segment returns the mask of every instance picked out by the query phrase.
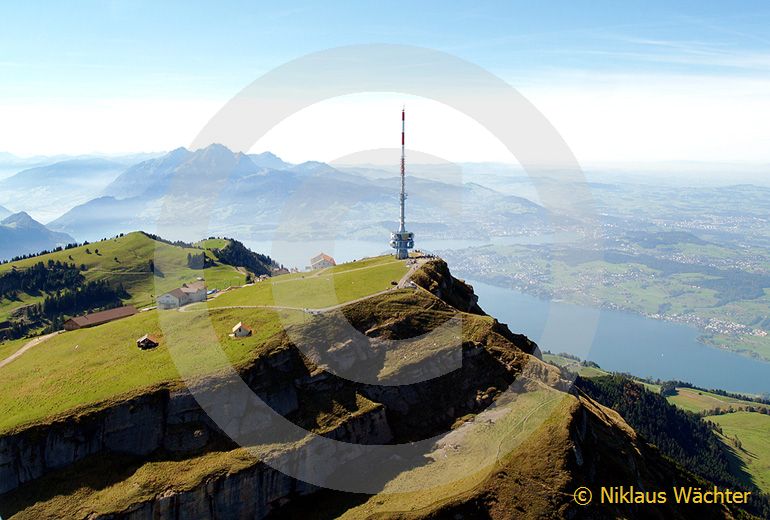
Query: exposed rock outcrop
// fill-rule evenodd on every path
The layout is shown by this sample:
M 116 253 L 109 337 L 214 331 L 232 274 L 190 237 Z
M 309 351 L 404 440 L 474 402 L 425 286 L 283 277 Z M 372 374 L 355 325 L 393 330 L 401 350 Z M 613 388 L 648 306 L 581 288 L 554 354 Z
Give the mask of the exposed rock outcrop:
M 293 342 L 293 334 L 284 332 L 270 338 L 262 356 L 239 369 L 242 380 L 277 412 L 306 428 L 322 431 L 323 436 L 353 444 L 381 444 L 419 440 L 449 430 L 458 417 L 481 411 L 514 382 L 536 381 L 550 386 L 565 387 L 558 370 L 536 358 L 538 346 L 523 336 L 514 334 L 504 325 L 482 314 L 470 286 L 451 277 L 445 263 L 435 259 L 416 272 L 414 279 L 434 297 L 420 289 L 395 291 L 343 309 L 344 318 L 356 331 L 376 341 L 361 343 L 331 340 L 338 317 L 320 316 L 305 330 L 299 332 L 323 349 L 344 351 L 345 368 L 378 376 L 385 370 L 417 382 L 394 386 L 353 382 L 327 372 L 312 352 L 301 353 Z M 57 500 L 36 489 L 75 463 L 126 453 L 140 464 L 145 460 L 185 460 L 212 449 L 236 449 L 202 409 L 189 390 L 172 384 L 112 403 L 107 403 L 0 437 L 0 495 L 0 515 L 10 506 L 22 518 L 43 518 L 47 501 Z M 163 488 L 119 511 L 101 511 L 89 518 L 173 519 L 200 518 L 262 518 L 290 498 L 314 492 L 313 486 L 279 473 L 263 459 L 231 471 L 213 473 L 190 486 Z M 466 317 L 459 326 L 462 338 L 457 350 L 445 357 L 444 362 L 460 362 L 457 368 L 437 377 L 423 371 L 427 365 L 418 361 L 441 359 L 445 352 L 431 342 L 415 343 L 420 355 L 389 366 L 385 361 L 402 358 L 390 341 L 422 335 L 459 312 Z M 245 410 L 243 402 L 225 401 L 222 406 Z M 374 405 L 357 411 L 356 396 Z M 216 378 L 200 381 L 204 388 L 220 385 Z M 21 486 L 25 499 L 17 501 L 14 491 Z M 318 417 L 342 406 L 324 421 Z M 324 467 L 316 468 L 322 478 Z
M 434 259 L 425 263 L 412 277 L 412 281 L 457 309 L 462 311 L 482 315 L 483 311 L 478 305 L 478 298 L 473 291 L 472 286 L 452 276 L 446 262 L 441 259 Z
M 660 455 L 657 449 L 637 438 L 636 434 L 617 413 L 583 397 L 572 397 L 562 402 L 562 412 L 553 416 L 554 420 L 544 423 L 522 448 L 509 456 L 500 467 L 469 495 L 432 506 L 416 514 L 389 516 L 409 519 L 476 517 L 480 515 L 488 519 L 529 518 L 557 518 L 609 520 L 619 518 L 682 519 L 719 519 L 740 518 L 743 512 L 723 505 L 699 504 L 678 504 L 671 498 L 663 503 L 643 504 L 614 504 L 600 500 L 599 494 L 602 486 L 609 488 L 623 486 L 641 491 L 671 490 L 672 486 L 703 486 L 707 484 Z M 582 486 L 593 490 L 594 500 L 587 506 L 575 504 L 573 492 Z
M 160 450 L 171 452 L 192 452 L 202 449 L 213 440 L 222 438 L 222 433 L 197 403 L 187 388 L 165 387 L 145 392 L 140 395 L 54 420 L 47 424 L 35 425 L 0 437 L 0 494 L 9 492 L 21 485 L 39 478 L 52 471 L 64 468 L 89 456 L 112 453 L 145 456 Z M 294 381 L 297 375 L 308 372 L 295 353 L 289 349 L 279 349 L 256 361 L 243 375 L 253 390 L 278 413 L 289 414 L 299 407 Z

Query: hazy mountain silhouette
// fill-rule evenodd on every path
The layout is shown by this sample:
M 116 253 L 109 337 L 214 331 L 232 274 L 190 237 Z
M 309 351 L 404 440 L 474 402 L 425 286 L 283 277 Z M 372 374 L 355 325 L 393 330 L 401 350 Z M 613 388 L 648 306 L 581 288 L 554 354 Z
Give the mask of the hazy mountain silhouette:
M 326 163 L 313 161 L 291 166 L 269 153 L 252 156 L 233 152 L 218 143 L 196 151 L 179 148 L 161 157 L 140 163 L 129 168 L 104 189 L 103 196 L 76 207 L 49 224 L 51 228 L 89 240 L 137 229 L 152 231 L 160 215 L 179 221 L 178 229 L 164 230 L 164 234 L 179 232 L 175 238 L 185 238 L 186 222 L 207 218 L 208 233 L 232 235 L 236 232 L 245 239 L 270 239 L 277 230 L 286 239 L 308 239 L 344 236 L 362 239 L 380 239 L 396 226 L 399 184 L 397 176 L 375 178 L 337 169 Z M 505 195 L 476 184 L 453 184 L 410 176 L 408 211 L 409 224 L 424 237 L 482 237 L 486 233 L 512 226 L 545 222 L 547 215 L 543 208 L 526 199 Z M 275 169 L 263 165 L 278 163 L 287 168 Z
M 0 222 L 0 259 L 6 259 L 20 255 L 33 253 L 74 242 L 74 238 L 68 234 L 52 231 L 42 224 L 34 220 L 26 212 L 19 212 L 6 217 Z

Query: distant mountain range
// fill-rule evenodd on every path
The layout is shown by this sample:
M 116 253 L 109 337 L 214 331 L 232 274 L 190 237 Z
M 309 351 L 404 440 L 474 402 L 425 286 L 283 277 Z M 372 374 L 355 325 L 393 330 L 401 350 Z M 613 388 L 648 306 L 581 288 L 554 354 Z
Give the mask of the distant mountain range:
M 249 157 L 254 163 L 256 165 L 260 167 L 279 170 L 292 168 L 292 164 L 284 161 L 272 153 L 270 152 L 265 152 L 258 154 L 250 154 Z
M 179 148 L 165 155 L 131 166 L 104 188 L 101 196 L 77 206 L 48 224 L 51 229 L 69 233 L 81 239 L 92 240 L 136 229 L 154 230 L 164 204 L 171 200 L 192 210 L 188 218 L 207 216 L 210 234 L 226 234 L 248 240 L 272 239 L 275 233 L 288 240 L 339 238 L 383 240 L 397 224 L 399 179 L 386 171 L 380 176 L 339 170 L 325 163 L 312 161 L 293 166 L 270 153 L 254 155 L 233 152 L 221 145 L 215 144 L 196 151 Z M 478 238 L 503 233 L 515 226 L 543 226 L 548 218 L 546 210 L 526 199 L 502 194 L 477 184 L 452 184 L 411 176 L 407 181 L 410 194 L 407 211 L 410 228 L 424 238 Z M 198 235 L 188 237 L 184 214 L 179 213 L 179 228 L 162 232 L 181 239 L 195 239 Z
M 25 157 L 20 157 L 7 152 L 0 152 L 0 178 L 5 178 L 10 176 L 7 172 L 17 173 L 25 169 L 29 169 L 72 160 L 78 160 L 98 158 L 104 159 L 123 164 L 124 167 L 162 155 L 163 153 L 152 152 L 148 153 L 134 153 L 122 155 L 102 155 L 98 154 L 84 155 L 53 155 L 49 156 L 41 155 Z
M 0 160 L 0 168 L 12 166 L 18 172 L 0 180 L 0 203 L 18 210 L 23 210 L 33 215 L 39 220 L 48 221 L 58 217 L 76 205 L 84 203 L 99 195 L 105 187 L 130 165 L 137 161 L 147 159 L 147 154 L 125 156 L 116 158 L 88 157 L 68 158 L 38 165 L 37 161 L 44 161 L 44 158 L 17 159 L 14 163 L 6 153 Z
M 8 259 L 13 257 L 52 249 L 57 246 L 63 246 L 76 240 L 67 233 L 55 232 L 33 219 L 26 212 L 20 212 L 3 218 L 0 222 L 0 260 Z M 4 208 L 0 208 L 0 218 L 4 215 Z
M 125 169 L 125 164 L 101 158 L 87 158 L 83 159 L 72 159 L 34 168 L 24 170 L 2 181 L 5 187 L 26 188 L 44 183 L 62 183 L 80 185 L 103 181 L 106 172 L 121 171 Z M 108 182 L 113 180 L 114 176 Z
M 204 149 L 192 152 L 184 148 L 178 148 L 159 158 L 142 162 L 127 169 L 103 190 L 105 196 L 121 199 L 128 199 L 134 197 L 143 197 L 156 198 L 166 193 L 169 189 L 171 181 L 175 178 L 183 179 L 187 182 L 193 182 L 197 177 L 216 172 L 225 171 L 232 175 L 240 176 L 260 170 L 256 164 L 244 153 L 233 153 L 221 145 L 212 145 Z
M 154 232 L 176 239 L 194 240 L 203 234 L 236 236 L 247 241 L 280 239 L 293 240 L 351 239 L 387 241 L 390 232 L 397 227 L 399 182 L 397 172 L 375 168 L 337 168 L 322 162 L 312 161 L 294 165 L 269 152 L 258 154 L 235 153 L 219 144 L 193 151 L 182 147 L 159 156 L 128 156 L 120 158 L 88 157 L 68 158 L 22 170 L 0 182 L 0 203 L 9 209 L 0 210 L 0 218 L 8 217 L 13 211 L 23 210 L 45 224 L 49 231 L 63 233 L 78 240 L 95 240 L 138 229 Z M 551 227 L 554 216 L 530 200 L 468 182 L 461 184 L 442 181 L 456 177 L 437 170 L 431 175 L 418 168 L 408 178 L 407 224 L 420 240 L 446 238 L 475 240 L 517 232 L 535 232 Z M 156 223 L 164 213 L 173 224 L 160 230 Z M 191 229 L 190 223 L 206 218 L 207 229 Z M 13 255 L 31 252 L 19 241 L 20 248 L 7 253 Z M 57 240 L 42 241 L 47 249 Z M 0 163 L 14 159 L 0 156 Z

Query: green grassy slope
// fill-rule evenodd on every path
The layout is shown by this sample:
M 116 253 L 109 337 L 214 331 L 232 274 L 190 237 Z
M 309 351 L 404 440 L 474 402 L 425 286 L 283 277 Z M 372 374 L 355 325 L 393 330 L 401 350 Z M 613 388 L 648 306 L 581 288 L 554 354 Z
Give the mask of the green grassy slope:
M 736 454 L 745 465 L 748 473 L 752 475 L 755 484 L 766 493 L 770 493 L 770 416 L 754 412 L 736 412 L 717 416 L 709 417 L 708 420 L 718 424 L 723 429 L 723 439 L 727 445 L 733 448 Z M 734 437 L 739 439 L 741 446 L 737 449 L 733 441 Z
M 362 261 L 342 265 L 320 271 L 276 277 L 264 282 L 260 282 L 244 289 L 223 294 L 213 301 L 211 305 L 217 307 L 232 305 L 253 305 L 255 301 L 273 305 L 304 308 L 324 308 L 349 301 L 390 288 L 393 282 L 397 282 L 408 272 L 403 262 L 397 261 L 391 257 L 379 257 Z
M 689 388 L 677 388 L 677 394 L 667 398 L 669 402 L 685 410 L 700 413 L 707 413 L 719 409 L 723 410 L 730 409 L 740 409 L 749 406 L 766 408 L 768 406 L 753 402 L 720 395 L 701 390 Z
M 579 361 L 554 354 L 545 353 L 543 356 L 544 361 L 577 373 L 582 377 L 600 377 L 605 375 L 609 375 L 609 373 L 599 368 L 582 365 Z
M 12 518 L 27 519 L 86 518 L 94 513 L 107 516 L 129 509 L 133 505 L 150 500 L 164 493 L 189 491 L 223 475 L 235 474 L 258 465 L 263 452 L 275 449 L 270 446 L 255 446 L 224 451 L 213 451 L 197 454 L 185 459 L 165 459 L 159 458 L 141 462 L 114 454 L 82 461 L 60 473 L 46 476 L 12 496 L 4 505 L 13 514 Z M 331 431 L 351 419 L 367 413 L 379 406 L 358 394 L 354 403 L 349 403 L 345 406 L 339 405 L 338 416 L 328 416 L 322 411 L 313 410 L 315 418 L 324 424 L 309 429 L 319 434 Z
M 529 439 L 542 424 L 556 414 L 570 398 L 563 394 L 548 388 L 518 394 L 511 402 L 498 403 L 495 409 L 489 409 L 460 426 L 438 443 L 436 451 L 426 457 L 426 464 L 400 474 L 388 483 L 380 494 L 375 495 L 363 504 L 346 512 L 341 518 L 350 519 L 375 517 L 399 518 L 407 512 L 434 507 L 438 504 L 473 490 L 501 466 L 501 460 L 514 453 Z
M 14 353 L 26 344 L 30 340 L 26 338 L 1 342 L 0 343 L 0 361 L 5 359 Z
M 228 244 L 229 240 L 225 239 L 217 238 L 211 238 L 205 239 L 200 241 L 195 244 L 196 246 L 201 247 L 205 249 L 219 249 L 223 248 Z
M 11 363 L 0 369 L 0 432 L 66 412 L 80 406 L 90 405 L 158 385 L 179 380 L 179 371 L 175 363 L 184 363 L 184 373 L 202 374 L 214 372 L 222 368 L 215 355 L 222 349 L 231 363 L 238 364 L 259 355 L 268 339 L 288 326 L 306 321 L 311 316 L 299 310 L 277 310 L 256 307 L 274 305 L 272 290 L 278 286 L 289 302 L 301 308 L 323 307 L 352 300 L 390 288 L 392 280 L 401 278 L 407 271 L 403 262 L 384 258 L 362 265 L 365 269 L 352 270 L 346 265 L 303 277 L 281 276 L 247 287 L 231 290 L 208 302 L 209 312 L 204 312 L 204 304 L 188 306 L 186 312 L 153 310 L 97 327 L 62 333 L 36 346 Z M 140 351 L 134 341 L 146 332 L 161 338 L 160 347 L 150 351 Z M 233 339 L 227 336 L 233 325 L 240 321 L 253 328 L 253 337 Z M 165 341 L 164 332 L 180 340 L 169 346 Z M 165 330 L 161 329 L 159 312 L 163 312 Z M 227 308 L 234 305 L 254 306 L 245 308 Z M 278 305 L 288 305 L 281 300 Z
M 667 401 L 684 410 L 696 413 L 703 413 L 708 414 L 716 410 L 740 410 L 750 406 L 758 408 L 769 408 L 770 406 L 746 400 L 725 396 L 699 389 L 682 387 L 677 388 L 676 395 L 668 396 Z M 601 369 L 583 365 L 578 361 L 558 355 L 545 353 L 543 357 L 545 361 L 578 373 L 581 377 L 590 378 L 605 376 L 611 374 Z M 659 393 L 661 389 L 659 385 L 640 380 L 636 381 L 652 392 Z
M 221 264 L 202 270 L 187 269 L 187 257 L 188 253 L 201 254 L 201 249 L 181 247 L 155 241 L 140 231 L 71 249 L 0 265 L 0 274 L 14 268 L 23 269 L 42 261 L 54 260 L 86 266 L 87 270 L 83 273 L 87 281 L 106 280 L 115 285 L 121 283 L 132 297 L 127 301 L 140 307 L 153 304 L 156 296 L 197 278 L 204 277 L 209 288 L 221 289 L 233 285 L 243 285 L 246 277 L 231 266 Z M 14 308 L 44 300 L 45 295 L 24 295 L 17 301 L 0 298 L 0 319 L 6 319 Z M 149 260 L 154 260 L 157 266 L 166 266 L 165 270 L 173 275 L 158 273 L 154 274 L 149 271 Z M 221 240 L 211 242 L 215 246 L 221 246 Z M 206 250 L 207 256 L 214 258 L 213 252 Z

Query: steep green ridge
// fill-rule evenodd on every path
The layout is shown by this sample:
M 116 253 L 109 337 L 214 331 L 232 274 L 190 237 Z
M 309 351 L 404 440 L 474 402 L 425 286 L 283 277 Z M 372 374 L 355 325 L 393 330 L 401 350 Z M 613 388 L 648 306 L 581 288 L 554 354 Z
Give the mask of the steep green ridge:
M 673 392 L 665 396 L 668 402 L 683 410 L 706 416 L 717 414 L 728 411 L 755 410 L 770 410 L 770 405 L 760 402 L 750 400 L 751 396 L 729 395 L 724 395 L 718 391 L 710 391 L 689 386 L 681 382 L 671 382 L 667 383 L 676 387 Z M 594 363 L 580 360 L 573 356 L 545 353 L 542 358 L 547 362 L 577 374 L 584 378 L 595 378 L 613 375 Z M 655 393 L 660 393 L 663 382 L 655 382 L 631 377 L 634 381 Z
M 299 409 L 287 415 L 293 422 L 318 431 L 326 431 L 343 421 L 356 420 L 362 414 L 374 413 L 386 406 L 388 423 L 399 436 L 429 436 L 436 429 L 443 431 L 461 417 L 482 409 L 519 374 L 529 370 L 533 377 L 554 378 L 556 372 L 520 349 L 533 350 L 535 344 L 521 340 L 487 315 L 463 314 L 463 351 L 467 356 L 461 371 L 413 385 L 400 396 L 391 392 L 381 395 L 379 385 L 356 385 L 333 376 L 317 377 L 319 370 L 309 359 L 302 360 L 292 343 L 298 333 L 310 333 L 337 322 L 338 313 L 312 314 L 287 311 L 287 315 L 301 316 L 289 327 L 293 333 L 270 332 L 262 325 L 254 328 L 261 336 L 246 339 L 248 353 L 239 367 L 244 380 L 274 392 L 289 383 L 297 386 Z M 117 512 L 141 500 L 151 500 L 174 493 L 201 493 L 208 481 L 224 478 L 229 482 L 245 472 L 259 471 L 237 451 L 226 451 L 187 455 L 183 462 L 154 455 L 148 461 L 127 463 L 128 473 L 118 470 L 113 479 L 99 479 L 97 471 L 109 472 L 99 465 L 91 469 L 77 465 L 0 498 L 0 505 L 24 518 L 51 518 L 58 514 L 85 516 L 90 512 Z M 398 275 L 407 272 L 404 263 L 388 259 L 372 259 L 355 268 L 330 269 L 311 278 L 339 275 L 343 281 L 354 274 L 375 280 L 381 277 L 384 285 L 371 287 L 371 280 L 353 286 L 375 291 L 374 296 L 344 307 L 341 311 L 356 329 L 369 329 L 374 337 L 400 338 L 445 321 L 447 314 L 458 314 L 457 310 L 425 291 L 413 288 L 382 291 L 392 286 L 388 277 L 383 278 L 379 271 L 392 274 L 393 265 L 401 266 Z M 531 407 L 538 407 L 549 389 L 542 392 L 524 393 L 512 412 L 521 419 L 527 416 Z M 64 423 L 87 425 L 99 408 L 69 411 L 60 417 Z M 352 431 L 367 435 L 370 442 L 381 443 L 377 436 L 388 430 L 388 424 L 378 424 L 371 419 Z M 180 317 L 179 328 L 194 336 L 191 327 L 203 314 L 192 309 L 188 312 L 170 311 L 169 317 Z M 386 358 L 384 365 L 391 373 L 414 368 L 422 359 Z M 251 310 L 224 308 L 218 298 L 209 302 L 214 315 Z M 302 286 L 307 279 L 290 276 L 260 283 L 271 283 Z M 42 424 L 33 428 L 17 430 L 16 437 L 32 430 L 36 438 L 57 426 Z M 98 407 L 115 407 L 130 396 L 121 395 L 112 402 L 101 402 Z M 192 343 L 178 348 L 191 357 L 200 357 Z M 479 442 L 474 449 L 490 452 L 489 445 Z M 139 410 L 147 400 L 135 400 L 136 413 L 143 416 Z M 237 290 L 258 294 L 258 285 Z M 428 349 L 427 356 L 433 355 L 430 344 L 412 346 Z M 160 370 L 162 364 L 143 368 L 144 371 Z M 475 427 L 486 429 L 487 422 L 481 419 Z M 199 365 L 201 360 L 190 360 L 190 367 Z M 373 329 L 372 316 L 379 326 Z M 160 399 L 164 393 L 152 391 Z M 125 371 L 126 361 L 119 360 Z M 237 346 L 240 340 L 230 340 Z
M 309 519 L 406 519 L 481 518 L 495 520 L 518 518 L 567 518 L 585 520 L 628 518 L 712 519 L 759 518 L 738 507 L 685 505 L 673 503 L 643 505 L 602 503 L 595 498 L 589 506 L 578 506 L 573 500 L 573 491 L 583 485 L 595 490 L 603 486 L 633 485 L 644 490 L 669 489 L 673 486 L 711 486 L 708 482 L 685 471 L 637 436 L 620 415 L 588 398 L 565 394 L 554 401 L 544 399 L 548 410 L 531 405 L 538 392 L 522 395 L 529 402 L 530 410 L 544 413 L 539 417 L 533 414 L 532 421 L 515 421 L 516 414 L 510 416 L 518 427 L 506 432 L 502 442 L 515 446 L 510 451 L 502 450 L 493 464 L 454 468 L 451 460 L 442 461 L 444 452 L 438 451 L 436 460 L 394 479 L 382 494 L 364 497 L 330 491 L 289 505 L 277 518 L 288 519 L 300 516 Z M 398 486 L 409 482 L 409 478 L 441 477 L 431 471 L 442 467 L 449 472 L 467 470 L 465 478 L 446 485 L 434 485 L 415 491 L 399 492 Z M 448 452 L 459 451 L 458 462 L 478 454 L 479 448 L 460 446 L 458 450 L 450 443 Z M 493 450 L 498 446 L 493 435 L 479 437 L 473 444 L 489 441 Z M 527 418 L 527 405 L 522 403 L 518 416 Z M 489 426 L 492 432 L 499 424 Z
M 93 328 L 66 332 L 49 339 L 0 369 L 0 431 L 7 431 L 27 423 L 41 421 L 78 407 L 91 406 L 158 385 L 172 383 L 179 380 L 177 362 L 201 375 L 224 369 L 216 354 L 222 349 L 230 363 L 239 365 L 261 354 L 266 347 L 266 341 L 286 328 L 309 320 L 311 315 L 302 311 L 306 307 L 324 307 L 353 300 L 392 288 L 391 281 L 400 279 L 407 271 L 404 263 L 385 257 L 359 263 L 358 270 L 345 265 L 304 276 L 290 275 L 276 277 L 224 293 L 207 303 L 188 306 L 186 312 L 153 310 Z M 160 337 L 160 346 L 150 351 L 140 351 L 134 341 L 147 333 Z M 228 338 L 232 326 L 241 321 L 254 329 L 254 335 L 244 338 Z M 175 343 L 169 346 L 165 340 L 166 333 L 174 335 Z M 297 305 L 296 309 L 271 309 L 276 305 L 282 306 Z M 167 318 L 161 328 L 159 312 L 165 312 Z M 168 250 L 174 254 L 187 254 L 182 251 Z
M 492 413 L 482 414 L 458 427 L 440 443 L 425 465 L 403 472 L 385 485 L 384 490 L 359 506 L 351 509 L 340 517 L 347 519 L 379 517 L 383 518 L 396 517 L 435 508 L 483 485 L 485 480 L 500 468 L 502 459 L 516 453 L 531 440 L 543 423 L 552 420 L 554 416 L 563 412 L 563 402 L 571 397 L 552 389 L 541 388 L 519 394 L 510 402 L 501 405 Z
M 770 495 L 770 416 L 754 412 L 741 411 L 727 414 L 708 417 L 708 421 L 713 422 L 721 428 L 721 437 L 727 446 L 731 448 L 739 460 L 737 464 L 738 468 L 744 466 L 746 472 L 752 476 L 749 481 Z
M 585 509 L 573 504 L 572 493 L 576 487 L 636 483 L 646 489 L 675 485 L 709 485 L 660 454 L 617 413 L 586 396 L 569 394 L 560 369 L 540 361 L 538 346 L 479 311 L 468 285 L 449 276 L 438 259 L 417 270 L 418 287 L 393 288 L 407 270 L 405 263 L 381 257 L 316 273 L 287 275 L 228 292 L 204 304 L 190 306 L 183 311 L 146 312 L 118 323 L 150 327 L 153 315 L 176 342 L 145 353 L 114 338 L 130 338 L 134 331 L 102 328 L 64 334 L 50 340 L 60 356 L 53 364 L 71 363 L 62 371 L 44 366 L 45 355 L 1 389 L 0 398 L 17 387 L 27 392 L 19 402 L 7 401 L 18 419 L 13 434 L 0 435 L 0 446 L 13 446 L 31 468 L 50 455 L 58 462 L 0 497 L 0 515 L 39 519 L 65 517 L 112 518 L 130 514 L 144 518 L 219 518 L 262 517 L 270 511 L 279 517 L 334 518 L 344 513 L 350 518 L 550 517 L 555 518 L 741 518 L 740 509 L 681 507 L 671 504 L 644 508 L 595 504 Z M 171 378 L 146 386 L 148 379 L 173 372 L 171 353 L 186 373 L 201 371 L 200 383 L 216 389 L 222 381 L 212 354 L 221 344 L 247 384 L 261 396 L 275 396 L 273 403 L 293 422 L 353 444 L 401 443 L 441 434 L 432 449 L 384 484 L 384 492 L 370 498 L 322 491 L 301 498 L 314 490 L 280 475 L 227 443 L 197 413 L 194 403 L 171 400 L 184 389 Z M 426 333 L 459 317 L 462 360 L 460 369 L 410 385 L 386 386 L 351 382 L 332 374 L 323 363 L 323 352 L 334 349 L 361 374 L 384 377 L 419 375 L 426 359 L 442 360 L 450 344 Z M 121 417 L 133 417 L 126 428 L 141 420 L 137 432 L 156 427 L 165 440 L 116 467 L 109 464 L 111 445 L 101 445 L 96 455 L 74 459 L 59 445 L 90 443 L 88 434 Z M 324 313 L 282 304 L 276 292 L 294 287 L 323 307 L 342 299 L 349 304 Z M 42 393 L 59 393 L 58 413 L 36 402 L 32 386 L 23 387 L 25 378 L 39 381 L 53 379 Z M 237 318 L 255 329 L 252 338 L 227 338 L 228 327 Z M 66 374 L 92 358 L 102 363 L 80 381 Z M 181 431 L 193 445 L 168 453 L 167 438 Z M 90 391 L 89 386 L 112 392 L 104 399 L 90 395 L 80 404 L 63 401 Z M 132 388 L 121 393 L 97 373 L 112 370 L 109 377 Z M 28 402 L 41 416 L 18 421 Z M 356 341 L 357 332 L 373 340 L 368 352 Z M 417 337 L 407 348 L 387 342 Z M 647 391 L 632 382 L 631 398 Z M 648 392 L 656 403 L 670 407 L 662 397 Z M 300 352 L 298 341 L 318 348 Z M 130 350 L 122 359 L 109 349 Z M 84 344 L 59 343 L 68 336 Z M 83 348 L 88 350 L 85 358 L 72 357 Z M 4 369 L 23 365 L 24 356 Z M 88 336 L 101 329 L 102 339 Z M 338 334 L 342 322 L 349 326 Z
M 579 378 L 575 385 L 583 392 L 600 403 L 616 411 L 645 439 L 659 448 L 663 454 L 671 458 L 691 472 L 718 484 L 738 489 L 742 488 L 754 493 L 752 505 L 756 514 L 763 516 L 770 514 L 770 498 L 760 496 L 760 490 L 752 481 L 745 468 L 736 465 L 733 454 L 709 424 L 696 415 L 682 410 L 670 403 L 662 396 L 646 389 L 634 381 L 621 374 L 588 379 Z
M 610 374 L 598 367 L 598 365 L 589 363 L 570 357 L 548 353 L 544 353 L 543 356 L 544 361 L 566 369 L 583 377 L 598 377 L 606 375 Z
M 649 409 L 634 411 L 628 421 L 641 433 L 647 432 L 651 441 L 657 444 L 659 436 L 665 436 L 668 430 L 683 432 L 703 431 L 702 421 L 718 425 L 721 430 L 700 435 L 705 438 L 711 438 L 711 448 L 697 451 L 700 455 L 721 451 L 725 456 L 717 455 L 717 464 L 699 462 L 690 455 L 684 457 L 681 449 L 666 449 L 665 444 L 679 444 L 687 448 L 698 444 L 691 441 L 678 441 L 667 438 L 663 441 L 665 453 L 698 474 L 714 477 L 727 471 L 740 481 L 758 488 L 766 494 L 770 494 L 770 446 L 767 441 L 770 436 L 768 429 L 770 422 L 770 405 L 733 396 L 685 386 L 676 386 L 673 392 L 665 396 L 666 401 L 680 410 L 694 415 L 674 412 L 662 403 L 661 385 L 612 374 L 569 356 L 549 354 L 544 354 L 544 360 L 578 374 L 584 379 L 583 386 L 588 385 L 595 388 L 591 395 L 604 404 L 629 413 L 628 404 L 620 404 L 617 400 L 623 391 L 595 393 L 598 387 L 607 385 L 607 381 L 636 383 L 654 395 L 637 402 L 636 406 L 643 406 L 643 402 L 655 404 Z M 644 417 L 668 417 L 673 412 L 678 420 L 663 420 L 662 424 L 654 425 Z M 626 395 L 642 395 L 637 390 Z M 714 438 L 720 442 L 721 446 L 714 444 Z
M 214 261 L 218 259 L 212 250 L 171 244 L 156 240 L 144 233 L 135 232 L 73 248 L 0 265 L 0 274 L 16 269 L 26 269 L 40 262 L 46 263 L 51 260 L 86 268 L 82 273 L 86 281 L 105 281 L 114 286 L 122 285 L 130 296 L 126 301 L 139 307 L 153 305 L 156 296 L 197 278 L 204 277 L 209 288 L 223 289 L 229 286 L 242 285 L 246 276 L 232 266 L 221 263 L 203 270 L 187 267 L 188 254 L 205 254 Z M 0 320 L 8 319 L 13 311 L 25 305 L 42 302 L 46 294 L 22 294 L 16 299 L 0 299 Z M 165 273 L 153 269 L 151 264 L 168 266 Z M 221 240 L 214 245 L 223 246 Z

